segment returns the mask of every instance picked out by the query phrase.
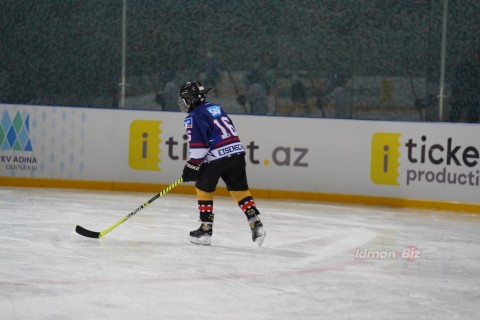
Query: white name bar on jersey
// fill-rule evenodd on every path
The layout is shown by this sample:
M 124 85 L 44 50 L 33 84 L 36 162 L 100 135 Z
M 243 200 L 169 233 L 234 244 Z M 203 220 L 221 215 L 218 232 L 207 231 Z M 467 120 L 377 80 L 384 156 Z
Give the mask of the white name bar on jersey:
M 243 145 L 239 142 L 236 143 L 232 144 L 212 150 L 207 154 L 206 161 L 209 162 L 220 159 L 222 158 L 231 156 L 233 154 L 241 154 L 245 152 Z

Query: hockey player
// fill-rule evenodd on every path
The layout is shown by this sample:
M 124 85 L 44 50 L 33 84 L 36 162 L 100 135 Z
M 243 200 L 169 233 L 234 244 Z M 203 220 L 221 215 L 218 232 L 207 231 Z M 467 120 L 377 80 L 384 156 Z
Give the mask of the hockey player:
M 197 244 L 210 245 L 211 241 L 214 218 L 213 207 L 213 194 L 220 178 L 224 181 L 230 194 L 239 206 L 246 216 L 251 229 L 253 241 L 260 247 L 266 235 L 262 223 L 258 217 L 260 213 L 256 207 L 255 202 L 249 190 L 246 173 L 245 150 L 241 143 L 232 121 L 220 105 L 205 101 L 208 91 L 199 81 L 192 81 L 184 84 L 180 89 L 178 103 L 180 110 L 188 114 L 183 122 L 189 138 L 189 158 L 184 168 L 182 176 L 184 182 L 195 181 L 199 212 L 201 224 L 199 229 L 190 232 L 191 242 Z

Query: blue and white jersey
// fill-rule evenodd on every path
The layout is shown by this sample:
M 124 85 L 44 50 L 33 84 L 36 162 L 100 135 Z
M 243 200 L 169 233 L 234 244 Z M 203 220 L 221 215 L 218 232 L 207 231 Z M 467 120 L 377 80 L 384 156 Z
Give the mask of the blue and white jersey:
M 241 143 L 231 119 L 219 105 L 208 102 L 204 102 L 193 109 L 184 120 L 184 125 L 189 138 L 189 156 L 190 160 L 199 164 L 203 162 L 210 162 L 234 155 L 240 155 L 245 154 L 245 149 Z

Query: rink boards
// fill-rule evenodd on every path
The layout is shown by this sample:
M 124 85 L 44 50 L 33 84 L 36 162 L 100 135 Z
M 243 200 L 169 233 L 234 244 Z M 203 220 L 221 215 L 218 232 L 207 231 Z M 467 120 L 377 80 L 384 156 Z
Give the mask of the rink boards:
M 469 124 L 394 122 L 231 115 L 245 148 L 249 183 L 257 197 L 299 199 L 459 210 L 475 212 L 480 208 L 480 141 L 480 126 Z M 187 137 L 183 126 L 184 114 L 173 112 L 11 105 L 0 105 L 0 185 L 11 186 L 75 188 L 114 190 L 149 191 L 155 192 L 180 177 L 187 155 Z M 192 192 L 192 183 L 177 187 L 176 192 Z M 218 193 L 226 194 L 222 183 Z M 233 152 L 227 149 L 220 152 Z

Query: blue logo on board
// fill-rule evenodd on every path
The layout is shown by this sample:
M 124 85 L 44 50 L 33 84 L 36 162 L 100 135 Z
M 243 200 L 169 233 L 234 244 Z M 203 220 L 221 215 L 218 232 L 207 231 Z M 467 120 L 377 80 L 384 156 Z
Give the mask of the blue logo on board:
M 23 118 L 18 110 L 13 118 L 12 118 L 9 113 L 5 110 L 2 115 L 2 118 L 0 122 L 0 150 L 27 151 L 33 151 L 31 142 L 29 134 L 30 132 L 30 118 L 28 113 L 24 113 Z

